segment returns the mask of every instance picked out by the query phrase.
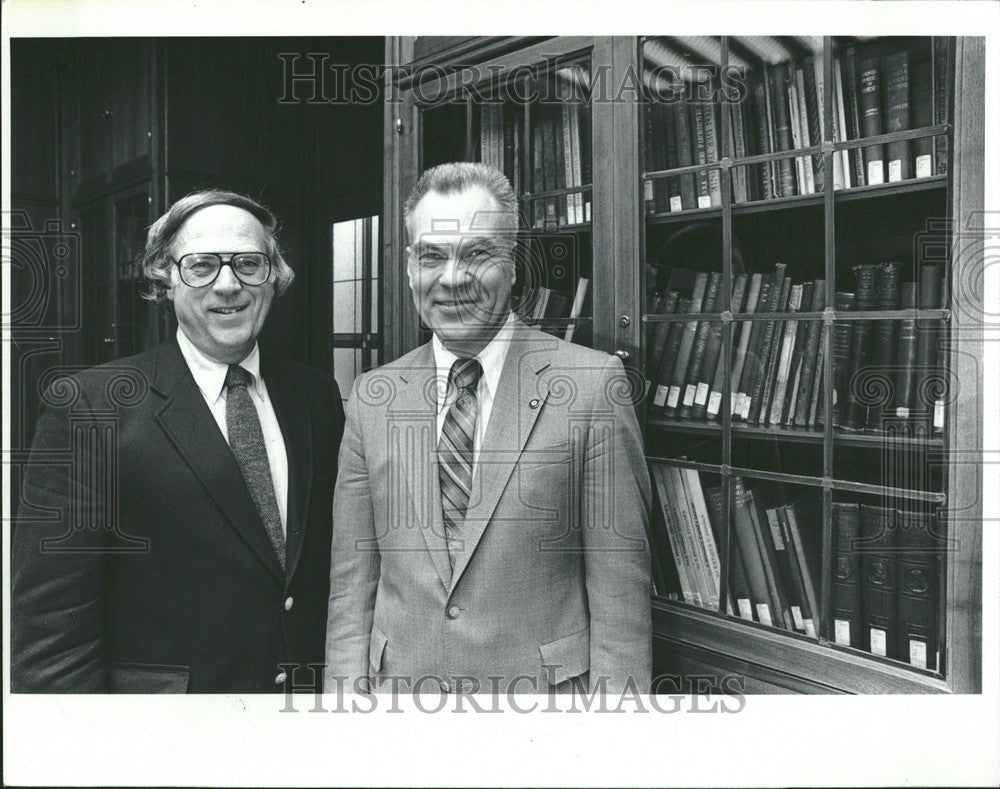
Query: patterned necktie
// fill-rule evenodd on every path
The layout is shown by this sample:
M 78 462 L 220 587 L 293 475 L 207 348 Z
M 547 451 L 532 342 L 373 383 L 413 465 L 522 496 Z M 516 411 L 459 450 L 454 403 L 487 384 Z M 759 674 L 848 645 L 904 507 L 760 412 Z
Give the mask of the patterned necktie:
M 251 373 L 237 365 L 230 365 L 225 380 L 227 390 L 226 417 L 229 444 L 235 456 L 258 512 L 264 524 L 282 569 L 285 569 L 285 539 L 274 489 L 262 430 L 258 414 L 247 388 L 254 378 Z
M 438 462 L 442 510 L 451 564 L 453 569 L 461 544 L 460 536 L 471 494 L 474 442 L 478 409 L 477 388 L 482 372 L 479 360 L 473 359 L 457 359 L 452 365 L 449 376 L 449 392 L 455 392 L 455 400 L 446 414 L 438 447 Z

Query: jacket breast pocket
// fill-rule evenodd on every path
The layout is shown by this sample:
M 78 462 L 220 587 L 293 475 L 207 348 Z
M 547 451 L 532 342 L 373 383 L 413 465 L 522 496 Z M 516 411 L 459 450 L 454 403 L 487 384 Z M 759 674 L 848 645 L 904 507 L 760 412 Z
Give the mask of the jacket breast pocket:
M 558 685 L 566 680 L 586 674 L 590 669 L 589 627 L 578 632 L 539 646 L 542 666 L 549 684 Z
M 112 663 L 109 668 L 109 687 L 111 693 L 136 694 L 169 693 L 187 693 L 190 679 L 190 669 L 185 666 L 169 666 L 150 664 L 128 663 Z

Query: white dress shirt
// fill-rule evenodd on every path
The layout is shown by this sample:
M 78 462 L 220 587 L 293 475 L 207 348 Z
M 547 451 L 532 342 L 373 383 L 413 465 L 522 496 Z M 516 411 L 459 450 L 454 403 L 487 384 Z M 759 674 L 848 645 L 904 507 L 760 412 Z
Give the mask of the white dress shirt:
M 283 530 L 287 533 L 288 460 L 283 437 L 265 383 L 260 375 L 259 349 L 256 342 L 251 353 L 238 364 L 254 377 L 247 389 L 260 420 L 272 481 Z M 226 420 L 226 393 L 225 380 L 229 366 L 206 355 L 187 338 L 182 329 L 177 329 L 177 340 L 182 354 L 223 436 L 228 444 L 228 432 Z
M 487 429 L 495 397 L 513 330 L 514 316 L 511 312 L 506 322 L 491 341 L 476 355 L 482 367 L 483 373 L 480 378 L 477 390 L 477 398 L 478 404 L 473 454 L 473 474 L 475 474 L 482 441 Z M 432 339 L 432 344 L 437 372 L 437 439 L 439 443 L 447 412 L 454 400 L 454 392 L 451 397 L 446 389 L 452 365 L 459 357 L 447 349 L 435 334 Z

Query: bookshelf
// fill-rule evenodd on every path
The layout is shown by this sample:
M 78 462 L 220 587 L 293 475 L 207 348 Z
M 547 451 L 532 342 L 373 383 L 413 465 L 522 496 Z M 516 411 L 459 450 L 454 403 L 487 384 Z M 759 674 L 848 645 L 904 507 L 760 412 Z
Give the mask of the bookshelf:
M 519 196 L 528 265 L 519 270 L 521 304 L 529 307 L 540 286 L 572 292 L 573 276 L 589 275 L 589 291 L 574 340 L 617 354 L 648 381 L 647 396 L 637 403 L 656 497 L 650 538 L 654 553 L 654 668 L 685 683 L 708 676 L 716 689 L 737 673 L 747 692 L 975 692 L 980 686 L 981 552 L 977 465 L 956 462 L 955 450 L 981 447 L 979 382 L 982 347 L 973 323 L 978 295 L 965 285 L 975 260 L 951 254 L 962 234 L 982 226 L 983 52 L 979 39 L 837 37 L 808 38 L 656 37 L 501 38 L 450 40 L 437 49 L 431 39 L 389 38 L 387 62 L 437 66 L 386 79 L 385 231 L 386 298 L 405 307 L 385 325 L 387 359 L 414 348 L 423 338 L 406 289 L 401 202 L 423 168 L 450 159 L 494 161 L 508 172 Z M 546 122 L 584 117 L 580 171 L 535 167 L 536 139 L 546 146 Z M 854 613 L 842 609 L 851 592 L 833 573 L 847 559 L 877 581 L 887 572 L 905 575 L 906 595 L 873 584 Z M 660 373 L 676 326 L 674 364 L 689 330 L 689 363 L 703 345 L 700 367 Z M 569 244 L 578 267 L 566 284 L 553 277 L 553 250 Z M 863 276 L 872 284 L 871 299 L 848 308 L 843 293 L 855 293 Z M 749 393 L 733 370 L 745 334 Z M 902 550 L 898 541 L 931 532 L 934 546 Z M 470 92 L 456 65 L 475 65 L 482 77 Z M 874 78 L 882 81 L 888 104 L 861 95 Z M 560 82 L 565 71 L 589 79 L 578 92 Z M 521 100 L 544 85 L 557 102 Z M 590 199 L 587 215 L 574 222 L 573 199 Z M 542 328 L 563 332 L 566 316 L 541 321 Z M 900 85 L 908 86 L 909 118 L 899 108 Z M 700 298 L 698 317 L 674 310 Z M 899 402 L 894 386 L 905 379 L 912 392 Z M 853 555 L 841 540 L 851 527 L 859 531 L 853 543 Z M 747 309 L 756 274 L 760 305 Z M 761 300 L 766 280 L 778 283 L 769 301 Z M 853 337 L 864 354 L 851 371 Z M 678 386 L 675 408 L 665 407 L 671 384 Z M 902 609 L 912 629 L 901 633 L 897 615 Z M 852 99 L 857 104 L 858 132 L 852 133 Z M 574 136 L 568 133 L 563 151 L 574 152 Z M 691 62 L 711 67 L 692 75 Z M 781 100 L 788 117 L 774 118 Z

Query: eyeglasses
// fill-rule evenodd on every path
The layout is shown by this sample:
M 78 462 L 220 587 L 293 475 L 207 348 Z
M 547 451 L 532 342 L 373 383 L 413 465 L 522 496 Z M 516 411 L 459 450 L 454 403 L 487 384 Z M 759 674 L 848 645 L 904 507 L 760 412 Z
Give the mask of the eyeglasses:
M 238 280 L 247 286 L 258 286 L 264 284 L 270 276 L 271 264 L 268 255 L 260 252 L 244 252 L 242 253 L 190 253 L 174 261 L 178 267 L 182 281 L 190 287 L 197 288 L 208 286 L 216 280 L 223 265 L 229 265 Z

